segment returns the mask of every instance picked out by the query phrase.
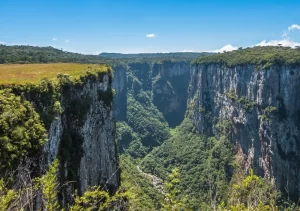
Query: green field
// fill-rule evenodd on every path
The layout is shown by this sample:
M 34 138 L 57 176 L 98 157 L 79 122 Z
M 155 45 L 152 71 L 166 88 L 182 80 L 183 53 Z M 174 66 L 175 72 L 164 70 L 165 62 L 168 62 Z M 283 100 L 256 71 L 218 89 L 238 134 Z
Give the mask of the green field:
M 87 71 L 94 72 L 108 72 L 108 66 L 104 65 L 86 64 L 64 63 L 56 63 L 54 64 L 0 64 L 0 84 L 34 84 L 39 83 L 40 80 L 44 78 L 52 79 L 56 78 L 59 73 L 71 75 L 75 79 L 86 74 Z

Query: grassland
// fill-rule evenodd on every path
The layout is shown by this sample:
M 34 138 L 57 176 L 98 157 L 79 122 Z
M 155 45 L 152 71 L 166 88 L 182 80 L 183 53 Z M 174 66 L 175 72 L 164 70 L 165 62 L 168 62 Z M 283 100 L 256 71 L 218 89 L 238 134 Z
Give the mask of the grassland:
M 108 66 L 104 65 L 86 64 L 64 63 L 56 63 L 54 64 L 0 64 L 0 84 L 37 84 L 41 79 L 45 78 L 52 79 L 56 78 L 59 73 L 63 74 L 67 74 L 71 76 L 71 77 L 75 79 L 85 75 L 87 71 L 92 72 L 108 72 Z

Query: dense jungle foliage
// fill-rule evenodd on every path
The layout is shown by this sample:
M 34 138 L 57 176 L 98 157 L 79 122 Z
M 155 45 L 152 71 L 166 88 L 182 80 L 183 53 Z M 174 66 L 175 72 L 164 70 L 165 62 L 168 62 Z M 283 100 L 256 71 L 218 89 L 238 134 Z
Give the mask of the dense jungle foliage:
M 73 194 L 73 198 L 70 203 L 62 205 L 59 201 L 58 194 L 62 186 L 59 182 L 58 171 L 59 162 L 57 158 L 49 167 L 48 171 L 43 176 L 31 179 L 28 173 L 22 177 L 21 185 L 17 188 L 8 188 L 6 179 L 0 178 L 0 211 L 14 211 L 16 210 L 21 211 L 25 210 L 32 211 L 36 210 L 59 211 L 69 210 L 70 211 L 103 210 L 133 210 L 129 201 L 135 198 L 133 193 L 120 187 L 117 193 L 111 195 L 104 189 L 100 187 L 89 187 L 87 191 L 81 195 L 75 190 Z M 36 203 L 38 198 L 40 203 Z
M 145 172 L 149 172 L 162 178 L 166 179 L 169 172 L 176 167 L 181 170 L 181 182 L 179 187 L 182 197 L 187 196 L 189 205 L 194 209 L 200 209 L 210 205 L 211 201 L 214 200 L 216 204 L 227 198 L 229 184 L 233 171 L 233 156 L 232 147 L 227 140 L 223 137 L 218 140 L 214 137 L 209 138 L 197 133 L 194 129 L 190 120 L 185 119 L 183 123 L 172 132 L 172 137 L 164 143 L 158 148 L 156 148 L 142 160 L 141 165 Z
M 151 211 L 160 210 L 162 207 L 163 200 L 163 196 L 160 191 L 153 187 L 152 180 L 151 178 L 144 175 L 138 170 L 136 162 L 130 156 L 122 155 L 120 157 L 121 175 L 122 187 L 127 190 L 131 191 L 135 197 L 131 199 L 130 203 L 132 206 L 132 210 L 147 210 Z
M 162 115 L 157 109 L 151 102 L 148 95 L 145 92 L 141 91 L 136 95 L 128 94 L 127 111 L 127 122 L 117 122 L 117 139 L 120 152 L 126 152 L 130 154 L 133 158 L 141 158 L 145 156 L 153 147 L 158 146 L 165 140 L 170 136 L 169 129 L 167 123 L 164 119 Z

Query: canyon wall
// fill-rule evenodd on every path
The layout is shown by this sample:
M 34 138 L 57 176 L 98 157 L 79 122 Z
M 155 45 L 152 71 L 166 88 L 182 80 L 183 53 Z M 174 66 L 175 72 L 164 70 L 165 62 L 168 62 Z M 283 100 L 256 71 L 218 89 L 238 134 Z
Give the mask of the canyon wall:
M 152 102 L 162 114 L 171 127 L 174 127 L 180 124 L 184 117 L 186 109 L 187 95 L 187 91 L 190 79 L 190 62 L 186 61 L 166 61 L 158 62 L 147 61 L 143 62 L 130 62 L 125 65 L 118 65 L 114 66 L 114 75 L 113 86 L 117 93 L 114 100 L 114 110 L 117 120 L 126 121 L 127 103 L 127 93 L 132 91 L 136 93 L 141 90 L 145 91 L 150 97 Z
M 192 120 L 195 127 L 202 133 L 213 136 L 227 135 L 231 141 L 235 145 L 237 157 L 239 162 L 245 170 L 254 169 L 256 173 L 267 178 L 270 178 L 283 193 L 288 193 L 293 199 L 297 199 L 300 195 L 300 100 L 299 96 L 300 86 L 300 68 L 295 66 L 275 65 L 259 71 L 254 65 L 239 65 L 231 67 L 221 64 L 211 63 L 209 64 L 193 64 L 191 71 L 191 81 L 189 95 L 187 116 Z
M 63 205 L 73 200 L 72 195 L 75 189 L 81 194 L 85 192 L 89 186 L 100 186 L 112 193 L 116 191 L 119 186 L 119 177 L 117 151 L 115 141 L 115 121 L 112 106 L 114 92 L 112 88 L 112 73 L 110 69 L 108 72 L 92 73 L 88 73 L 80 78 L 80 81 L 74 81 L 69 75 L 60 75 L 57 80 L 60 85 L 56 85 L 50 80 L 43 81 L 40 85 L 32 87 L 25 91 L 14 90 L 15 94 L 23 96 L 27 100 L 31 102 L 43 121 L 48 132 L 48 140 L 44 147 L 39 163 L 40 174 L 44 174 L 50 164 L 56 158 L 60 160 L 59 173 L 59 179 L 61 184 L 68 184 L 61 187 L 60 200 Z

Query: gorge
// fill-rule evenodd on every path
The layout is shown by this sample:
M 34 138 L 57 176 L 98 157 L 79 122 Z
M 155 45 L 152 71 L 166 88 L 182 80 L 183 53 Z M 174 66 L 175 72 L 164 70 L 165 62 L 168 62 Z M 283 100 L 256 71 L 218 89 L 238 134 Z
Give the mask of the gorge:
M 12 167 L 22 164 L 29 156 L 35 160 L 31 166 L 32 176 L 40 176 L 45 174 L 47 167 L 57 157 L 60 163 L 58 172 L 60 185 L 72 180 L 71 185 L 64 186 L 59 192 L 59 200 L 64 208 L 72 199 L 72 195 L 76 189 L 81 195 L 91 186 L 101 186 L 113 196 L 118 190 L 131 189 L 137 198 L 132 199 L 131 210 L 158 210 L 163 208 L 163 196 L 144 175 L 154 175 L 166 181 L 174 168 L 181 169 L 180 183 L 176 185 L 180 192 L 177 197 L 183 199 L 190 210 L 216 210 L 222 203 L 231 206 L 235 183 L 240 184 L 252 169 L 259 176 L 281 191 L 281 199 L 290 199 L 296 203 L 300 196 L 300 178 L 298 173 L 300 166 L 300 100 L 298 96 L 300 89 L 300 50 L 282 47 L 254 47 L 225 53 L 213 54 L 202 53 L 196 54 L 129 55 L 107 54 L 97 56 L 69 55 L 72 61 L 79 56 L 78 63 L 89 63 L 81 66 L 78 74 L 63 72 L 64 68 L 57 67 L 58 71 L 54 76 L 31 85 L 13 82 L 13 77 L 6 80 L 1 77 L 1 90 L 8 90 L 23 103 L 29 102 L 38 114 L 45 129 L 48 140 L 33 153 L 23 153 Z M 6 132 L 18 150 L 18 139 L 14 140 L 13 132 Z M 4 107 L 1 114 L 5 122 L 10 122 Z M 12 152 L 1 146 L 1 153 Z M 58 58 L 62 58 L 63 52 L 57 51 Z M 92 63 L 106 63 L 95 67 Z M 53 49 L 37 49 L 45 52 Z M 18 128 L 22 123 L 18 122 L 14 127 Z M 21 59 L 13 63 L 26 62 Z

